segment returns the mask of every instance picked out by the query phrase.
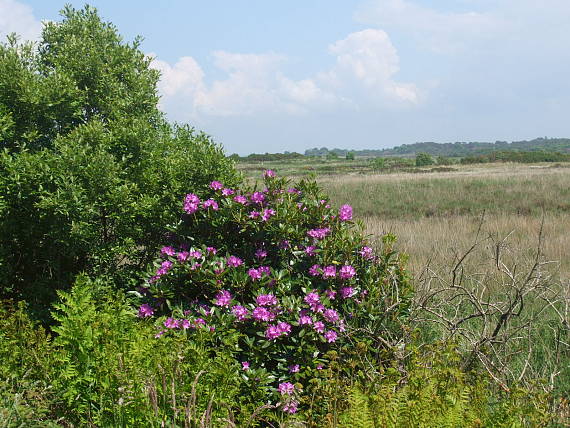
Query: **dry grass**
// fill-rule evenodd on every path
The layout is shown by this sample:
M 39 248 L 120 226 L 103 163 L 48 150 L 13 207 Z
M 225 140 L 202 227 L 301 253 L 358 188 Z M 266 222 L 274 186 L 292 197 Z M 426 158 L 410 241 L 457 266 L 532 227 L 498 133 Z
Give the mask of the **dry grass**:
M 399 249 L 410 255 L 409 266 L 412 274 L 418 275 L 429 262 L 441 266 L 451 266 L 455 257 L 468 249 L 474 242 L 481 217 L 471 216 L 454 216 L 452 217 L 436 217 L 404 220 L 394 219 L 382 219 L 378 217 L 367 217 L 363 218 L 368 233 L 377 237 L 389 232 L 393 233 L 398 237 Z M 507 242 L 513 258 L 522 258 L 531 257 L 537 246 L 541 219 L 531 216 L 498 214 L 485 216 L 482 228 L 482 237 L 493 236 L 500 239 L 509 235 Z M 570 215 L 546 215 L 544 219 L 543 242 L 543 252 L 546 259 L 559 262 L 552 265 L 552 269 L 559 268 L 561 277 L 570 279 Z M 493 249 L 484 245 L 477 255 L 481 263 L 493 259 Z
M 410 255 L 410 270 L 416 276 L 429 261 L 439 266 L 451 266 L 454 256 L 469 248 L 475 237 L 480 218 L 484 213 L 483 235 L 488 236 L 503 237 L 509 235 L 508 243 L 518 257 L 531 254 L 536 247 L 541 220 L 544 214 L 544 235 L 543 250 L 545 258 L 560 262 L 561 277 L 570 279 L 570 168 L 557 168 L 533 165 L 491 164 L 492 165 L 462 167 L 457 172 L 422 174 L 393 174 L 387 175 L 322 177 L 319 181 L 335 204 L 350 203 L 354 208 L 356 216 L 363 220 L 369 233 L 377 237 L 390 231 L 398 236 L 400 249 Z M 492 255 L 492 249 L 480 251 L 478 255 L 482 263 Z

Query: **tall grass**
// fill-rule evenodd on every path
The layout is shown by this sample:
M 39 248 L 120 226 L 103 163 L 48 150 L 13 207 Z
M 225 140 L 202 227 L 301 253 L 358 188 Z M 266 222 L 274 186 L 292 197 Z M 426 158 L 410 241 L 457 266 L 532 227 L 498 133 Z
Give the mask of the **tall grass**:
M 570 214 L 570 168 L 537 168 L 514 166 L 499 167 L 466 169 L 453 173 L 376 175 L 322 177 L 319 181 L 336 202 L 350 201 L 359 215 L 366 217 L 374 216 L 384 219 L 415 219 L 427 217 L 446 217 L 471 214 L 478 215 L 483 211 L 489 213 L 540 216 L 543 211 L 552 214 Z
M 410 255 L 410 265 L 412 273 L 418 273 L 428 262 L 443 263 L 455 254 L 468 247 L 472 241 L 481 216 L 486 215 L 482 232 L 495 236 L 511 234 L 509 242 L 513 248 L 530 249 L 535 247 L 541 219 L 544 215 L 544 256 L 560 263 L 560 273 L 563 278 L 570 278 L 570 237 L 567 231 L 570 226 L 570 168 L 533 168 L 529 166 L 493 166 L 465 169 L 457 173 L 442 173 L 426 175 L 410 174 L 323 177 L 319 180 L 334 202 L 338 204 L 347 202 L 353 205 L 356 215 L 364 222 L 369 233 L 377 237 L 389 231 L 399 236 L 399 248 Z

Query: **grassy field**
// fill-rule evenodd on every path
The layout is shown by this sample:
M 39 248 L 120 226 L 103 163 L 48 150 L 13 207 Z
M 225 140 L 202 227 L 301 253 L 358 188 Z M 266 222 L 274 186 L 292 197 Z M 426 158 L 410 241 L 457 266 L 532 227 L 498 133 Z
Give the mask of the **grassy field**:
M 510 247 L 528 255 L 536 248 L 542 219 L 544 214 L 543 247 L 545 258 L 560 262 L 560 273 L 563 278 L 570 278 L 570 196 L 570 168 L 538 165 L 488 164 L 483 166 L 457 167 L 457 172 L 423 174 L 405 173 L 393 174 L 320 176 L 319 180 L 335 204 L 348 203 L 353 205 L 356 216 L 365 222 L 368 233 L 377 237 L 387 232 L 391 232 L 398 236 L 400 249 L 409 254 L 412 273 L 418 274 L 428 262 L 444 265 L 470 246 L 474 239 L 480 222 L 483 216 L 482 233 L 486 236 L 500 238 L 509 235 L 508 243 Z M 485 257 L 486 253 L 482 251 L 480 256 Z

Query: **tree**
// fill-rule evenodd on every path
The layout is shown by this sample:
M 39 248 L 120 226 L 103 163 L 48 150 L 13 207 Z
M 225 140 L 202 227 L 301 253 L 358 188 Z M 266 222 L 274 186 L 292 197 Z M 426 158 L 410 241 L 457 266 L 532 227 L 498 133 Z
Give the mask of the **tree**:
M 62 12 L 63 21 L 45 25 L 39 45 L 21 44 L 13 37 L 0 47 L 0 147 L 5 149 L 0 152 L 0 294 L 25 298 L 41 304 L 53 297 L 55 289 L 70 287 L 79 271 L 110 276 L 120 285 L 128 284 L 154 256 L 154 250 L 166 233 L 168 225 L 179 221 L 173 214 L 189 188 L 206 197 L 210 191 L 208 184 L 215 179 L 222 180 L 230 186 L 239 180 L 231 160 L 225 157 L 223 150 L 206 135 L 188 126 L 169 124 L 157 107 L 157 72 L 149 67 L 149 60 L 138 49 L 138 39 L 131 45 L 124 43 L 113 25 L 102 21 L 95 10 L 87 6 L 79 11 L 67 6 Z
M 429 154 L 425 153 L 417 153 L 416 158 L 416 166 L 420 167 L 422 166 L 426 166 L 433 165 L 434 161 L 432 157 Z
M 355 156 L 354 152 L 347 152 L 345 156 L 346 160 L 353 161 L 351 160 L 355 160 Z

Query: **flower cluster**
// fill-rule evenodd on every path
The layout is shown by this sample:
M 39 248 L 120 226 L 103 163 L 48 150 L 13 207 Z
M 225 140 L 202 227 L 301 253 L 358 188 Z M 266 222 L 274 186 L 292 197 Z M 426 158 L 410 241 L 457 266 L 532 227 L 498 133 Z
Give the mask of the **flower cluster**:
M 190 192 L 184 199 L 183 210 L 187 214 L 167 245 L 160 249 L 160 257 L 140 292 L 141 302 L 137 315 L 143 320 L 156 320 L 158 338 L 166 334 L 191 334 L 200 330 L 221 336 L 227 331 L 237 331 L 243 338 L 235 360 L 246 379 L 255 379 L 270 371 L 270 379 L 287 379 L 298 383 L 307 377 L 302 371 L 323 369 L 325 352 L 345 340 L 351 332 L 351 324 L 367 318 L 364 314 L 370 310 L 383 311 L 379 302 L 367 303 L 370 287 L 376 287 L 385 270 L 361 235 L 355 235 L 352 208 L 344 204 L 338 212 L 332 210 L 328 202 L 318 194 L 316 186 L 306 182 L 290 188 L 270 170 L 264 173 L 266 189 L 228 189 L 220 181 L 211 181 L 209 188 L 210 194 L 202 198 Z M 297 411 L 299 392 L 290 381 L 283 381 L 277 387 L 281 409 L 289 414 Z

